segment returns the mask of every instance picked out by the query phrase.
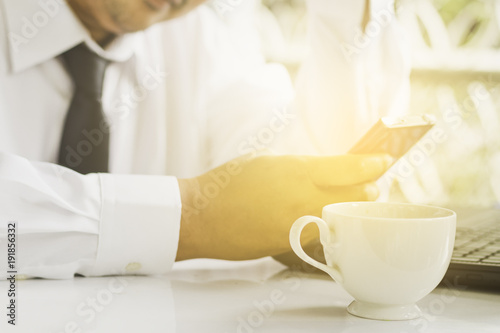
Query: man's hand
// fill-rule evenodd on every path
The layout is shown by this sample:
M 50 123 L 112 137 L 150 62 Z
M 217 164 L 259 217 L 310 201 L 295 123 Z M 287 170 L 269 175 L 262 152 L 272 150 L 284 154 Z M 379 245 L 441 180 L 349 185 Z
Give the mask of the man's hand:
M 299 156 L 262 156 L 254 158 L 241 158 L 233 160 L 198 177 L 190 179 L 179 179 L 179 183 L 183 206 L 177 260 L 197 258 L 211 258 L 233 260 L 243 260 L 276 255 L 290 251 L 289 238 L 289 231 L 292 224 L 299 216 L 308 215 L 321 216 L 322 206 L 337 202 L 374 200 L 378 195 L 378 189 L 372 182 L 384 173 L 391 163 L 391 158 L 385 155 L 343 155 L 327 157 Z M 317 230 L 313 227 L 304 229 L 302 241 L 305 245 L 317 238 Z

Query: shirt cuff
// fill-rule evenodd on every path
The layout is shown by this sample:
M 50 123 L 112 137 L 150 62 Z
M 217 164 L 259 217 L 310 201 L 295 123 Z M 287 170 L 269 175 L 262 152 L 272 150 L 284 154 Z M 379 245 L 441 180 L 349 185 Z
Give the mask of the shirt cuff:
M 81 274 L 94 276 L 128 274 L 164 274 L 170 270 L 175 260 L 178 244 L 181 213 L 181 203 L 178 183 L 176 177 L 166 176 L 152 176 L 99 174 L 101 185 L 102 207 L 96 263 Z

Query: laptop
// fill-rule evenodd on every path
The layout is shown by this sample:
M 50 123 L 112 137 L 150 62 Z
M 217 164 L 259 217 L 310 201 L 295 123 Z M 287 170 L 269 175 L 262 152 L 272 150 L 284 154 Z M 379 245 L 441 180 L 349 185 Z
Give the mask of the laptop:
M 464 288 L 468 287 L 486 289 L 496 289 L 500 290 L 500 209 L 453 209 L 457 214 L 457 229 L 454 248 L 450 265 L 444 278 L 442 284 L 459 288 Z

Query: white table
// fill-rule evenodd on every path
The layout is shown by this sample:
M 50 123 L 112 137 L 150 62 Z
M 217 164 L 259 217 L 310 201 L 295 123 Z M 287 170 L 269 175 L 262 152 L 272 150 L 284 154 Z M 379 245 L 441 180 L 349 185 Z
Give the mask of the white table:
M 270 259 L 263 259 L 249 262 L 229 262 L 210 260 L 194 260 L 176 264 L 169 276 L 81 278 L 70 280 L 27 280 L 18 282 L 18 315 L 16 328 L 7 324 L 6 308 L 7 300 L 7 281 L 0 282 L 0 288 L 2 309 L 0 332 L 52 333 L 71 332 L 140 333 L 168 332 L 237 333 L 270 332 L 399 332 L 500 332 L 500 293 L 489 293 L 457 288 L 440 287 L 418 303 L 425 313 L 422 318 L 410 321 L 386 322 L 363 319 L 349 315 L 345 309 L 353 299 L 327 276 L 292 272 Z

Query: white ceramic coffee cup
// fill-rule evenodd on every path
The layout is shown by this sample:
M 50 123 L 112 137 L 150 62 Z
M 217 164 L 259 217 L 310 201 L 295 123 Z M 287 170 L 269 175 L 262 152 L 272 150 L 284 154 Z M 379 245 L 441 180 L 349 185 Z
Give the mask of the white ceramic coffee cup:
M 398 203 L 364 202 L 346 202 L 324 206 L 322 214 L 323 219 L 313 216 L 304 216 L 295 221 L 290 232 L 290 243 L 295 253 L 306 262 L 326 272 L 356 299 L 348 307 L 348 312 L 354 315 L 371 319 L 388 320 L 403 320 L 417 318 L 422 314 L 415 303 L 431 292 L 440 282 L 448 268 L 454 244 L 456 225 L 456 214 L 452 211 L 444 208 L 422 205 Z M 314 260 L 305 253 L 300 244 L 300 235 L 304 227 L 311 222 L 317 223 L 320 233 L 320 240 L 323 246 L 327 265 Z

